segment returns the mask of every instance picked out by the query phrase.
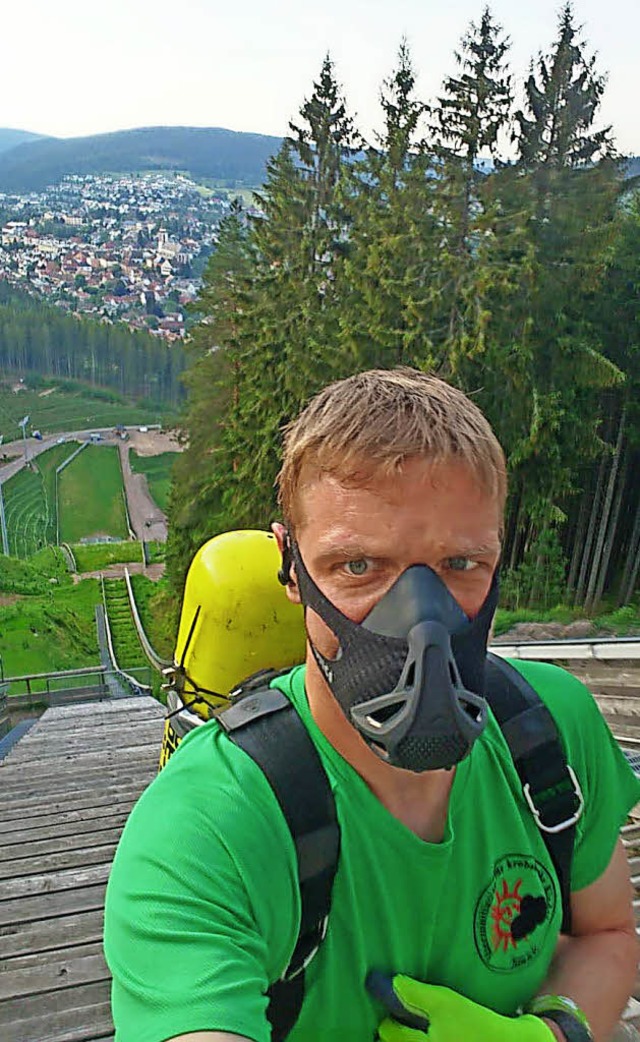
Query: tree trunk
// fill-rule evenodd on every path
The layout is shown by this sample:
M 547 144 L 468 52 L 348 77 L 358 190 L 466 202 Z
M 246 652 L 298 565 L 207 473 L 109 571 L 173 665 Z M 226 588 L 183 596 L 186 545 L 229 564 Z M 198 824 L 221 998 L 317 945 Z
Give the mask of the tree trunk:
M 628 465 L 628 458 L 624 457 L 618 482 L 618 488 L 609 524 L 609 528 L 604 547 L 594 598 L 594 603 L 599 603 L 603 594 L 613 546 L 618 525 L 623 495 L 625 489 Z
M 626 404 L 622 410 L 616 446 L 610 472 L 597 539 L 594 551 L 592 566 L 585 598 L 585 607 L 587 611 L 591 610 L 595 602 L 596 587 L 599 575 L 608 523 L 612 505 L 616 481 L 618 472 L 623 441 L 626 415 Z
M 607 456 L 603 454 L 598 469 L 598 474 L 587 534 L 582 552 L 582 556 L 574 601 L 575 606 L 584 601 L 584 593 L 590 557 L 597 523 L 606 467 Z
M 519 491 L 515 499 L 514 509 L 510 526 L 510 538 L 509 561 L 508 570 L 511 571 L 517 566 L 520 540 L 521 495 Z
M 567 589 L 570 594 L 574 591 L 580 562 L 581 553 L 584 543 L 588 518 L 588 513 L 589 495 L 587 489 L 583 494 L 575 533 L 573 537 L 573 549 L 567 584 Z
M 618 601 L 618 605 L 625 605 L 631 600 L 640 567 L 640 500 L 637 509 L 627 555 Z

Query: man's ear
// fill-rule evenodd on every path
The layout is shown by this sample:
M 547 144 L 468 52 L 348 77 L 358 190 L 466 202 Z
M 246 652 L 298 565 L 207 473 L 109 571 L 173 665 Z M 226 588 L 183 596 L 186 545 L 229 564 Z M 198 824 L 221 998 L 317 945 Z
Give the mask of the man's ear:
M 282 559 L 282 565 L 279 574 L 279 579 L 285 585 L 287 595 L 290 601 L 297 604 L 301 603 L 298 586 L 295 575 L 295 568 L 291 559 L 290 540 L 290 536 L 288 530 L 285 525 L 280 522 L 275 522 L 271 524 L 271 529 L 276 539 Z

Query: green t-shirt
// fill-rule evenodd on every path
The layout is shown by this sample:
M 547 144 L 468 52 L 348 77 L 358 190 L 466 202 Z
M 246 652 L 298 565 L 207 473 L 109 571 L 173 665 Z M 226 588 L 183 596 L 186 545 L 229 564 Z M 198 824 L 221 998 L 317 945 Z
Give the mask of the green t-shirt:
M 494 718 L 455 773 L 444 842 L 425 843 L 391 815 L 316 727 L 305 699 L 303 666 L 276 683 L 293 700 L 316 745 L 334 791 L 341 830 L 341 851 L 326 938 L 306 972 L 305 1001 L 289 1042 L 371 1042 L 383 1011 L 366 993 L 364 982 L 371 968 L 404 973 L 421 980 L 444 985 L 504 1014 L 512 1013 L 538 990 L 548 971 L 561 921 L 560 895 L 547 850 L 526 803 L 506 744 Z M 297 937 L 300 906 L 293 842 L 272 790 L 257 765 L 212 721 L 191 733 L 133 809 L 114 860 L 106 902 L 105 951 L 113 976 L 113 1009 L 117 1042 L 158 1042 L 196 1030 L 222 1030 L 269 1042 L 265 990 L 287 965 Z M 571 886 L 577 890 L 594 882 L 607 866 L 626 813 L 640 798 L 640 787 L 583 684 L 563 671 L 545 664 L 516 663 L 552 710 L 585 796 L 585 809 L 577 831 Z

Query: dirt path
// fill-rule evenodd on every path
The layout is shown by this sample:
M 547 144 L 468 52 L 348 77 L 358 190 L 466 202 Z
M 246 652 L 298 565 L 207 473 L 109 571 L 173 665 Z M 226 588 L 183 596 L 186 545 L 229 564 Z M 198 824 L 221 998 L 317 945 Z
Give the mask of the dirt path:
M 125 491 L 131 526 L 137 538 L 142 541 L 157 541 L 166 542 L 167 536 L 167 524 L 165 515 L 155 503 L 149 492 L 146 475 L 133 473 L 130 466 L 129 457 L 130 442 L 119 442 L 119 447 Z

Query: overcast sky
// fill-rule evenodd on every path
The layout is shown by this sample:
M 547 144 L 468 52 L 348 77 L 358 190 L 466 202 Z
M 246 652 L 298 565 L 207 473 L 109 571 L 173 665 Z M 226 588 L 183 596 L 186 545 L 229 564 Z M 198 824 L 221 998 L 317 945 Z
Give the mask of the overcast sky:
M 444 76 L 454 71 L 453 51 L 469 22 L 480 18 L 483 0 L 241 0 L 105 0 L 5 0 L 3 7 L 0 109 L 0 125 L 62 136 L 71 136 L 159 124 L 215 126 L 282 135 L 310 89 L 326 52 L 331 52 L 352 113 L 365 136 L 379 124 L 378 93 L 380 82 L 392 69 L 401 36 L 407 36 L 418 75 L 420 97 L 433 98 Z M 576 0 L 575 11 L 591 50 L 598 52 L 598 68 L 610 77 L 602 110 L 603 121 L 613 123 L 619 150 L 640 155 L 640 0 Z M 512 39 L 511 66 L 520 87 L 531 57 L 550 46 L 555 37 L 559 4 L 546 0 L 529 3 L 498 0 L 491 9 Z

